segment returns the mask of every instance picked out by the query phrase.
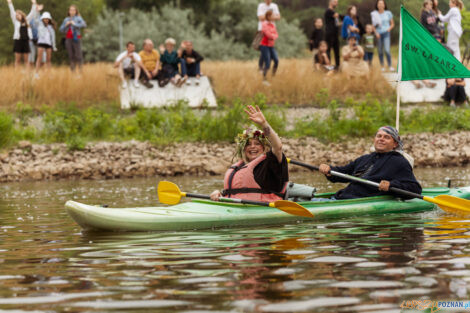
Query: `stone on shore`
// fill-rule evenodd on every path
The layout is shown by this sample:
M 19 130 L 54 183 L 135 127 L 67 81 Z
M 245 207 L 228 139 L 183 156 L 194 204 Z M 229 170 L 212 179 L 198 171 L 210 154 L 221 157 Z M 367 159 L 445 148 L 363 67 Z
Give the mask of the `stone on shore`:
M 31 180 L 87 179 L 111 179 L 116 178 L 188 175 L 222 175 L 233 162 L 237 161 L 233 158 L 234 152 L 234 144 L 225 142 L 217 143 L 179 143 L 163 147 L 156 147 L 147 142 L 132 141 L 125 142 L 104 142 L 90 143 L 81 151 L 68 151 L 65 144 L 55 144 L 41 145 L 23 141 L 11 149 L 0 153 L 0 182 Z M 468 164 L 470 160 L 470 132 L 453 132 L 442 134 L 411 134 L 403 136 L 406 151 L 415 159 L 415 167 L 437 167 L 460 166 Z M 356 158 L 371 151 L 372 138 L 352 140 L 336 143 L 324 143 L 312 137 L 294 139 L 283 139 L 284 153 L 290 158 L 316 165 L 323 163 L 343 165 Z M 300 171 L 305 169 L 295 166 L 290 166 L 290 171 Z

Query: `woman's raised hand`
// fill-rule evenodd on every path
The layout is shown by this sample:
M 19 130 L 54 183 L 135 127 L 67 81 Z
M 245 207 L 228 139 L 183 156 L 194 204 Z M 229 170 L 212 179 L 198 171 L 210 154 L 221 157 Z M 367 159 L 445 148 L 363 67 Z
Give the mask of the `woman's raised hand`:
M 258 106 L 254 107 L 250 105 L 248 105 L 246 109 L 244 111 L 247 113 L 250 120 L 259 125 L 264 127 L 267 123 L 267 121 L 263 114 Z

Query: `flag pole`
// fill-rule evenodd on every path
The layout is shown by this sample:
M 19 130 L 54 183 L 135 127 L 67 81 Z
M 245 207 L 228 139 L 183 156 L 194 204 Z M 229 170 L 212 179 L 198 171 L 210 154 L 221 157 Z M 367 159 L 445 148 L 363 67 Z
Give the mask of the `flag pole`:
M 399 53 L 398 57 L 397 82 L 396 91 L 397 95 L 396 114 L 396 129 L 399 130 L 400 120 L 400 84 L 402 76 L 402 36 L 403 32 L 402 17 L 402 10 L 403 6 L 401 6 L 400 11 L 400 21 L 399 42 Z

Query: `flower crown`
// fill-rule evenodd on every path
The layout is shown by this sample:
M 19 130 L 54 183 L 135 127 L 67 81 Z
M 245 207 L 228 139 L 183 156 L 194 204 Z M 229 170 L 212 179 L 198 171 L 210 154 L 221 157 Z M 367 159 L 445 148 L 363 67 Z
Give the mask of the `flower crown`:
M 248 128 L 243 131 L 243 132 L 238 134 L 235 138 L 235 143 L 237 144 L 236 155 L 238 157 L 242 159 L 243 159 L 243 155 L 245 147 L 251 138 L 252 139 L 258 139 L 265 148 L 270 146 L 270 143 L 268 139 L 263 132 L 257 129 Z

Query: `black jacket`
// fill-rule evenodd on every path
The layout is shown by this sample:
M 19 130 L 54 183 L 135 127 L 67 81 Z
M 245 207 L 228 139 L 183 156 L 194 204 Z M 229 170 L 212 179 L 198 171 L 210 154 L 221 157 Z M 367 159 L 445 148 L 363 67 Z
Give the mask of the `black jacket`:
M 331 170 L 354 176 L 359 177 L 379 183 L 382 180 L 390 181 L 390 187 L 394 187 L 416 193 L 421 194 L 422 189 L 415 177 L 413 173 L 412 168 L 408 161 L 398 152 L 393 151 L 385 153 L 372 153 L 360 157 L 345 166 L 339 167 L 331 167 Z M 376 196 L 394 193 L 378 191 L 378 188 L 356 182 L 352 182 L 345 188 L 338 191 L 335 195 L 335 199 L 349 199 Z M 347 180 L 333 176 L 326 176 L 329 181 L 336 182 L 350 182 Z M 403 198 L 400 194 L 395 196 Z

